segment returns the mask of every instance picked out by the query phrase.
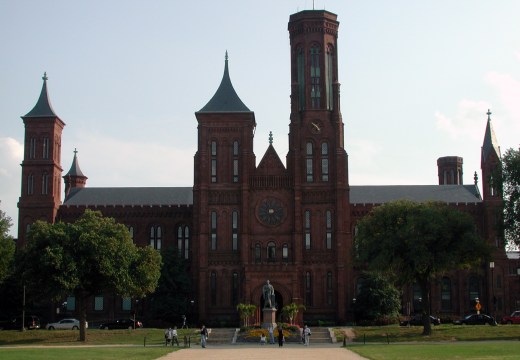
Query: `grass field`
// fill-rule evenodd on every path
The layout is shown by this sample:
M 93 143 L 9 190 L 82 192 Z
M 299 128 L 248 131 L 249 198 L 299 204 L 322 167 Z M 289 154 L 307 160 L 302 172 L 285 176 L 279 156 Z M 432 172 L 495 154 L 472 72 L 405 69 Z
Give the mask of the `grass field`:
M 428 360 L 432 359 L 455 360 L 465 359 L 492 360 L 511 360 L 520 358 L 520 342 L 513 342 L 488 341 L 484 342 L 433 343 L 421 344 L 385 344 L 369 345 L 357 344 L 349 345 L 348 348 L 362 356 L 372 360 L 398 360 L 402 359 L 411 360 Z
M 115 359 L 136 360 L 147 360 L 156 359 L 169 353 L 176 350 L 169 347 L 102 347 L 76 347 L 58 348 L 48 347 L 44 349 L 38 348 L 0 349 L 0 358 L 7 360 L 23 360 L 58 359 L 72 359 L 77 360 L 98 359 L 111 360 Z

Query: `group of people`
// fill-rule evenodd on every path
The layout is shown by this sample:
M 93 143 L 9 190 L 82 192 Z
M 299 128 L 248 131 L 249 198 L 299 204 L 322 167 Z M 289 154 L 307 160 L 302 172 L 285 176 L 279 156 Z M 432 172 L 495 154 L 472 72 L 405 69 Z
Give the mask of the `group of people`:
M 176 326 L 172 329 L 171 327 L 165 330 L 165 337 L 166 345 L 167 347 L 170 343 L 173 346 L 175 342 L 178 345 L 176 346 L 180 346 L 179 344 L 177 331 L 177 327 Z
M 310 342 L 311 330 L 306 324 L 304 328 L 302 331 L 301 335 L 302 339 L 302 343 L 306 346 L 308 346 Z M 285 338 L 283 332 L 283 330 L 280 326 L 278 329 L 278 341 L 279 347 L 282 347 L 285 342 Z M 274 329 L 272 325 L 271 324 L 268 328 L 269 339 L 269 343 L 273 344 L 275 343 L 274 336 Z M 262 332 L 260 339 L 260 341 L 261 345 L 265 345 L 267 340 L 265 335 Z

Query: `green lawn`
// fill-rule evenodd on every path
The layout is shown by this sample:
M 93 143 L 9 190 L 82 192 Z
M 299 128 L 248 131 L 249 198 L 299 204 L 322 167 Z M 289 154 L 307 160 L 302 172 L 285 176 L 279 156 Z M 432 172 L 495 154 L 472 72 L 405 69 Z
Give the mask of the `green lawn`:
M 485 342 L 432 343 L 422 344 L 367 344 L 369 345 L 358 344 L 348 345 L 348 349 L 362 356 L 372 360 L 428 360 L 432 359 L 455 360 L 465 359 L 486 360 L 499 360 L 520 359 L 520 342 L 507 341 L 503 342 L 497 341 L 487 341 Z
M 422 332 L 423 328 L 419 326 L 403 327 L 396 325 L 361 327 L 353 327 L 356 337 L 353 342 L 369 343 L 378 342 L 389 343 L 402 342 L 430 342 L 453 341 L 503 340 L 520 340 L 520 326 L 516 325 L 507 325 L 491 326 L 487 325 L 475 326 L 457 325 L 447 324 L 432 327 L 432 335 L 423 337 Z M 343 341 L 343 334 L 341 330 L 337 328 L 336 333 L 338 341 Z
M 34 348 L 4 349 L 0 348 L 0 358 L 8 360 L 23 360 L 56 359 L 72 359 L 76 360 L 99 359 L 110 360 L 114 359 L 137 360 L 141 360 L 156 359 L 169 353 L 176 350 L 171 347 L 91 347 L 79 347 L 57 348 L 48 347 L 43 350 Z

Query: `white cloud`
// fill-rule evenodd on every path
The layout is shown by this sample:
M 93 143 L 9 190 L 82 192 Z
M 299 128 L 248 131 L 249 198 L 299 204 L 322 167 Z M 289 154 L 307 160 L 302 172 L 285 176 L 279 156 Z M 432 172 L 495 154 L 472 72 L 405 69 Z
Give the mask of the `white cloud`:
M 508 132 L 513 132 L 517 134 L 517 138 L 520 131 L 520 81 L 514 78 L 511 74 L 495 72 L 490 72 L 486 75 L 486 79 L 497 94 L 501 107 L 504 109 L 504 113 L 499 116 L 500 121 L 505 122 L 502 125 L 503 129 L 507 129 Z
M 483 120 L 485 120 L 487 110 L 491 108 L 490 104 L 485 101 L 477 101 L 466 99 L 462 99 L 457 105 L 457 109 L 454 116 L 450 117 L 439 111 L 435 112 L 436 123 L 437 129 L 448 134 L 453 140 L 470 138 L 473 140 L 481 140 L 482 138 Z
M 0 139 L 0 207 L 13 221 L 13 225 L 10 229 L 10 234 L 16 237 L 17 231 L 17 224 L 18 212 L 17 205 L 20 189 L 20 182 L 21 170 L 20 166 L 23 156 L 23 145 L 13 138 L 5 137 Z

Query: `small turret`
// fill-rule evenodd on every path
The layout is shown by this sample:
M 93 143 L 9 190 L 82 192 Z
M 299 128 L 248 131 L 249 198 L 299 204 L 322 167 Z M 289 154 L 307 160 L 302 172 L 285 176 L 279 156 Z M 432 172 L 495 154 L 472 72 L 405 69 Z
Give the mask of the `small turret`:
M 86 184 L 87 178 L 82 172 L 79 166 L 79 163 L 77 157 L 77 151 L 75 148 L 74 152 L 74 156 L 72 164 L 70 169 L 67 174 L 63 176 L 65 185 L 65 199 L 67 199 L 70 193 L 73 188 L 84 188 Z
M 463 157 L 454 156 L 439 157 L 437 161 L 438 171 L 439 185 L 463 185 Z

